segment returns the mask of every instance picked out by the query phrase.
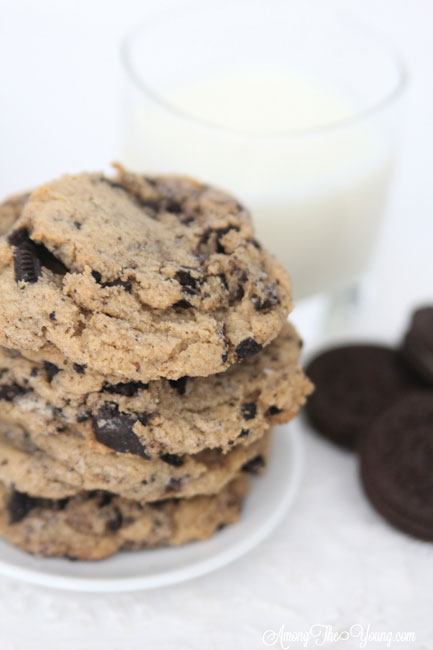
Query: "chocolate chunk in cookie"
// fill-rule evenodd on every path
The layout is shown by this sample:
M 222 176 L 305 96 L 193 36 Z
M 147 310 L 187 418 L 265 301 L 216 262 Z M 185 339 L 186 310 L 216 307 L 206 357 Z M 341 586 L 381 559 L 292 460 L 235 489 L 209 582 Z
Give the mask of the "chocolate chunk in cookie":
M 184 457 L 183 455 L 179 455 L 167 453 L 161 455 L 161 460 L 162 460 L 168 464 L 175 467 L 179 467 L 183 465 L 184 463 Z
M 258 455 L 253 458 L 245 463 L 242 467 L 242 471 L 252 474 L 259 474 L 264 468 L 266 464 L 264 457 L 262 455 Z
M 182 377 L 177 380 L 169 380 L 169 383 L 171 387 L 175 389 L 178 393 L 181 396 L 185 394 L 188 377 L 187 376 L 183 377 Z
M 237 360 L 241 361 L 256 354 L 261 351 L 262 345 L 256 342 L 253 338 L 250 337 L 245 339 L 238 344 L 236 348 Z
M 197 278 L 193 277 L 191 273 L 187 271 L 183 270 L 179 270 L 176 274 L 176 278 L 182 287 L 185 293 L 192 295 L 198 294 L 198 282 Z
M 37 500 L 24 493 L 14 490 L 11 495 L 8 502 L 9 519 L 9 523 L 12 524 L 22 521 L 35 506 L 37 501 Z
M 29 390 L 15 383 L 8 385 L 0 385 L 0 399 L 8 402 L 12 402 L 16 397 L 25 394 Z
M 149 385 L 141 382 L 134 382 L 122 382 L 115 384 L 105 384 L 101 391 L 113 394 L 122 395 L 128 397 L 132 397 L 136 395 L 141 390 L 147 390 Z
M 110 281 L 102 281 L 102 274 L 94 270 L 90 273 L 95 280 L 102 288 L 113 287 L 117 287 L 119 286 L 129 293 L 132 291 L 131 282 L 122 280 L 119 277 L 114 280 Z
M 241 409 L 243 418 L 246 420 L 254 419 L 256 415 L 257 409 L 255 402 L 249 402 L 243 404 Z
M 180 478 L 179 478 L 174 477 L 170 478 L 166 486 L 166 491 L 169 492 L 175 492 L 180 490 L 182 483 L 182 479 Z
M 46 373 L 49 384 L 50 383 L 54 377 L 60 370 L 56 365 L 48 361 L 44 361 L 44 366 Z
M 10 245 L 17 246 L 29 240 L 29 234 L 27 228 L 22 227 L 12 231 L 7 238 Z
M 123 522 L 123 517 L 121 511 L 116 505 L 113 509 L 113 516 L 107 521 L 106 530 L 110 532 L 114 532 L 118 531 L 121 527 Z
M 141 414 L 136 417 L 126 413 L 120 412 L 116 404 L 107 403 L 99 409 L 97 415 L 93 417 L 93 429 L 96 439 L 101 443 L 114 450 L 119 452 L 136 454 L 146 459 L 151 458 L 146 452 L 145 447 L 133 430 L 133 426 L 138 420 L 143 424 L 147 424 L 147 418 L 146 414 Z
M 87 365 L 85 364 L 81 364 L 73 363 L 73 370 L 79 374 L 84 374 L 87 367 Z
M 18 245 L 14 252 L 14 269 L 16 282 L 36 283 L 41 275 L 41 264 L 37 254 L 35 245 L 30 240 L 26 240 Z

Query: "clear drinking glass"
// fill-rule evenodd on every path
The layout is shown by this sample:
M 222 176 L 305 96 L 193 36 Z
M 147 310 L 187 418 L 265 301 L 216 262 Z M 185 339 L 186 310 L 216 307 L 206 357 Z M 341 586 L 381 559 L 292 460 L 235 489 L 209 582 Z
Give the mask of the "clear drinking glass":
M 122 50 L 125 78 L 124 108 L 121 127 L 121 161 L 139 172 L 172 172 L 190 175 L 233 192 L 252 212 L 258 237 L 286 266 L 292 278 L 295 298 L 303 298 L 323 292 L 335 292 L 354 285 L 366 267 L 374 247 L 393 168 L 399 103 L 406 81 L 404 68 L 393 50 L 377 37 L 327 2 L 276 0 L 221 0 L 213 3 L 187 2 L 147 20 L 126 38 Z

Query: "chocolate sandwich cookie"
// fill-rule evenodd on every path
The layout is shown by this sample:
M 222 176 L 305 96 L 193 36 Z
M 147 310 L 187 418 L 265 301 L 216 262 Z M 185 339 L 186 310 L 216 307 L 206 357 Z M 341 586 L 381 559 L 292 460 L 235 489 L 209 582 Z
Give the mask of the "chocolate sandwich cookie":
M 307 374 L 316 386 L 315 391 L 308 401 L 306 408 L 306 414 L 313 425 L 320 433 L 341 446 L 348 448 L 355 448 L 359 439 L 377 414 L 408 391 L 419 387 L 419 381 L 405 366 L 398 353 L 387 346 L 367 345 L 350 345 L 331 349 L 314 358 L 307 367 Z
M 433 391 L 419 391 L 405 396 L 382 413 L 371 425 L 362 437 L 360 444 L 360 459 L 361 475 L 366 494 L 374 506 L 391 524 L 410 535 L 429 541 L 433 540 Z
M 402 353 L 409 366 L 428 384 L 433 386 L 433 307 L 426 307 L 416 310 L 413 314 L 409 330 L 407 332 L 402 345 Z
M 83 492 L 76 496 L 59 500 L 34 498 L 0 484 L 0 534 L 9 541 L 27 552 L 47 557 L 54 556 L 85 560 L 101 560 L 121 550 L 134 550 L 158 546 L 175 546 L 195 540 L 209 539 L 219 528 L 238 521 L 243 499 L 248 489 L 248 478 L 242 472 L 217 494 L 210 496 L 199 496 L 188 499 L 178 499 L 170 498 L 156 503 L 143 505 L 102 491 Z
M 60 354 L 79 367 L 119 377 L 121 381 L 147 382 L 161 378 L 176 380 L 186 376 L 206 376 L 226 370 L 231 366 L 256 354 L 277 336 L 291 307 L 289 278 L 281 265 L 256 242 L 248 211 L 228 194 L 188 178 L 170 176 L 146 177 L 130 173 L 119 166 L 115 179 L 98 174 L 66 176 L 40 187 L 20 201 L 10 200 L 0 211 L 9 228 L 0 239 L 0 345 L 20 350 L 43 353 L 48 362 Z

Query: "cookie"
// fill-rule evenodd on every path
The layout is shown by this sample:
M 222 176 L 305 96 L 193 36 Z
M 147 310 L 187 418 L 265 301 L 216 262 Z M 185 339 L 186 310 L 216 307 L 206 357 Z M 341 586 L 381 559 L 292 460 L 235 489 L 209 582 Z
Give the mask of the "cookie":
M 344 447 L 355 448 L 359 439 L 377 414 L 408 391 L 419 387 L 419 382 L 405 366 L 397 352 L 383 345 L 352 345 L 329 349 L 313 359 L 307 367 L 307 373 L 315 385 L 315 392 L 308 401 L 306 408 L 306 414 L 315 429 L 334 442 Z
M 0 481 L 30 495 L 57 499 L 77 494 L 82 491 L 105 490 L 142 503 L 172 497 L 185 497 L 219 492 L 243 467 L 247 471 L 253 472 L 266 464 L 269 446 L 269 434 L 247 446 L 237 446 L 225 454 L 218 450 L 206 450 L 194 455 L 184 454 L 180 456 L 169 455 L 152 462 L 136 454 L 115 452 L 101 445 L 99 449 L 89 449 L 81 437 L 66 430 L 59 432 L 55 436 L 49 435 L 31 436 L 17 424 L 1 422 L 0 427 Z M 255 459 L 256 466 L 247 464 Z
M 23 206 L 19 217 L 0 240 L 0 343 L 6 347 L 24 351 L 40 351 L 48 361 L 61 354 L 72 363 L 131 381 L 145 382 L 161 378 L 177 380 L 185 376 L 205 376 L 227 370 L 231 365 L 254 355 L 273 340 L 281 329 L 291 305 L 289 279 L 282 266 L 256 242 L 248 212 L 231 196 L 190 179 L 171 176 L 149 178 L 129 173 L 119 166 L 115 180 L 99 174 L 65 176 L 34 191 Z
M 248 489 L 247 475 L 239 475 L 216 495 L 194 497 L 190 499 L 169 499 L 152 504 L 141 505 L 136 502 L 114 496 L 106 492 L 84 492 L 72 498 L 59 500 L 35 499 L 23 493 L 8 489 L 0 484 L 0 535 L 26 552 L 43 556 L 53 556 L 84 560 L 101 560 L 121 550 L 134 550 L 159 546 L 176 546 L 195 540 L 204 540 L 210 537 L 220 528 L 238 520 L 243 499 Z
M 402 347 L 402 353 L 409 366 L 428 384 L 433 386 L 433 307 L 426 307 L 418 309 L 414 312 L 409 329 L 404 339 Z
M 433 541 L 433 392 L 429 391 L 421 391 L 405 395 L 396 403 L 384 411 L 371 425 L 363 436 L 360 446 L 360 461 L 362 482 L 366 493 L 372 504 L 391 524 L 410 535 L 429 541 Z
M 58 366 L 46 361 L 30 361 L 5 349 L 0 350 L 0 416 L 21 423 L 25 429 L 37 435 L 56 434 L 58 429 L 66 425 L 82 434 L 91 445 L 96 441 L 116 450 L 144 455 L 149 459 L 156 459 L 168 455 L 195 454 L 205 449 L 217 448 L 227 453 L 235 444 L 247 445 L 263 436 L 274 423 L 283 423 L 294 417 L 312 388 L 298 364 L 300 341 L 293 327 L 286 322 L 281 333 L 270 345 L 253 357 L 233 366 L 227 372 L 204 378 L 182 378 L 176 381 L 163 379 L 145 384 L 140 382 L 119 382 L 114 377 L 109 380 L 75 364 L 62 364 Z

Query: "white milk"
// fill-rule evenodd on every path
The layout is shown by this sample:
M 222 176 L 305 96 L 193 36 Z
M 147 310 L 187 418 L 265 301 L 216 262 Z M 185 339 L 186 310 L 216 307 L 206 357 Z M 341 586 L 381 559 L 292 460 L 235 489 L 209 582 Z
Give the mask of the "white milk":
M 175 110 L 151 100 L 137 88 L 131 87 L 132 94 L 124 129 L 123 158 L 125 164 L 141 171 L 177 172 L 195 176 L 234 193 L 251 209 L 259 239 L 282 260 L 292 277 L 296 298 L 346 286 L 355 280 L 365 268 L 372 251 L 383 210 L 391 168 L 392 152 L 376 120 L 350 120 L 356 109 L 356 102 L 339 97 L 335 92 L 305 78 L 286 76 L 275 71 L 255 69 L 216 76 L 176 88 L 175 83 L 158 94 Z

